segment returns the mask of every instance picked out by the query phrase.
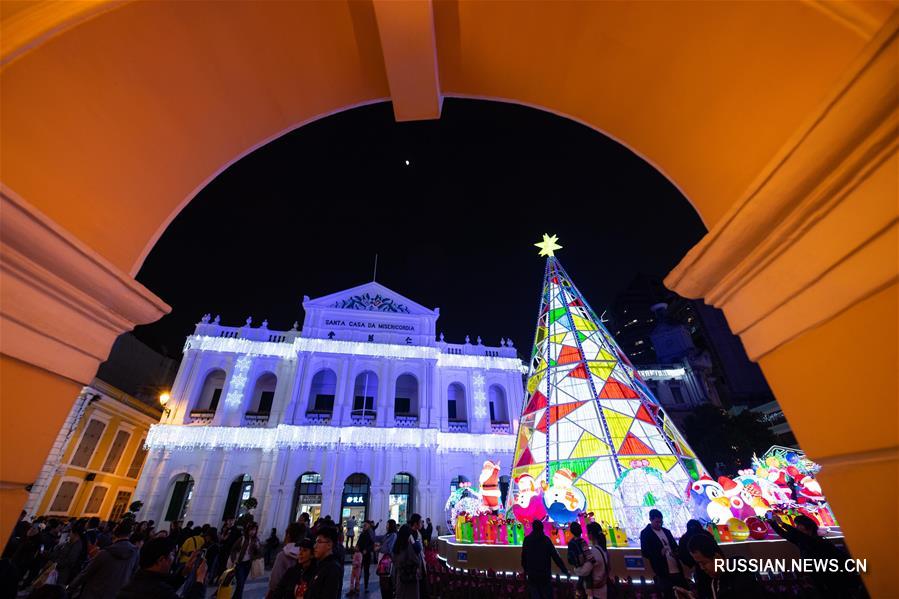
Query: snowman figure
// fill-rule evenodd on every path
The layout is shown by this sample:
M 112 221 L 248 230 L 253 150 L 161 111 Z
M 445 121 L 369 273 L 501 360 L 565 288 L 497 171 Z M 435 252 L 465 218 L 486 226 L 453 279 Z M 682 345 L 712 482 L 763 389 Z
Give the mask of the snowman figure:
M 554 522 L 564 524 L 577 520 L 577 514 L 583 511 L 586 507 L 586 498 L 583 492 L 572 484 L 578 475 L 569 469 L 563 468 L 555 472 L 552 479 L 552 486 L 544 493 L 543 502 L 548 514 Z
M 540 493 L 541 489 L 537 482 L 533 476 L 525 473 L 519 476 L 515 481 L 518 488 L 518 492 L 514 499 L 512 510 L 517 521 L 524 523 L 531 522 L 537 520 L 543 520 L 546 516 L 546 511 Z

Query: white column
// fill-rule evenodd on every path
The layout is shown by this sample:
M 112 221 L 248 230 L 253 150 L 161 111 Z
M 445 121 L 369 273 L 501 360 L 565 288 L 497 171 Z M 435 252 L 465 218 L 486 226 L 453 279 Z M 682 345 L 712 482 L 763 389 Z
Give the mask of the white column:
M 269 499 L 268 503 L 266 527 L 274 527 L 281 530 L 294 520 L 287 514 L 293 497 L 294 487 L 296 480 L 288 480 L 287 476 L 290 470 L 290 460 L 291 454 L 288 450 L 280 449 L 275 455 L 272 466 L 272 475 L 268 488 Z
M 272 519 L 272 512 L 274 508 L 272 499 L 274 499 L 268 491 L 273 477 L 273 469 L 276 462 L 276 452 L 271 451 L 269 452 L 264 452 L 258 469 L 259 475 L 258 480 L 254 480 L 254 487 L 253 496 L 257 499 L 258 503 L 256 510 L 257 517 L 257 522 L 265 524 L 260 524 L 260 531 L 269 531 L 272 526 L 268 524 Z
M 229 409 L 227 405 L 226 398 L 232 382 L 232 377 L 234 369 L 234 355 L 229 355 L 225 358 L 226 362 L 224 365 L 226 372 L 226 377 L 216 410 L 212 421 L 212 425 L 217 426 L 222 426 L 226 420 Z
M 221 516 L 230 486 L 233 481 L 228 468 L 228 461 L 223 450 L 215 450 L 215 467 L 210 470 L 211 474 L 206 485 L 207 490 L 206 499 L 206 516 L 204 520 L 214 526 L 221 526 Z
M 394 409 L 390 400 L 394 394 L 394 388 L 395 368 L 393 360 L 380 361 L 382 366 L 379 370 L 379 379 L 376 409 L 376 426 L 380 427 L 393 426 Z
M 219 463 L 221 458 L 220 454 L 221 450 L 208 449 L 198 453 L 202 456 L 202 462 L 196 472 L 191 501 L 186 515 L 186 519 L 194 520 L 195 524 L 203 524 L 208 523 L 215 525 L 217 524 L 208 520 L 209 498 L 213 491 L 212 482 L 214 475 L 218 470 Z
M 302 423 L 305 415 L 305 406 L 308 395 L 309 376 L 308 372 L 310 359 L 304 354 L 299 354 L 296 362 L 291 369 L 292 385 L 291 394 L 287 404 L 283 408 L 280 413 L 279 423 L 288 424 L 297 424 Z
M 201 360 L 198 350 L 190 349 L 184 355 L 171 390 L 171 411 L 167 423 L 186 423 L 189 417 L 190 404 L 194 396 L 199 392 L 197 388 L 198 364 Z
M 340 504 L 345 479 L 348 474 L 343 472 L 343 469 L 338 467 L 338 460 L 339 454 L 335 451 L 329 451 L 325 460 L 325 465 L 320 472 L 323 480 L 322 497 L 322 517 L 329 514 L 338 522 L 340 518 L 341 506 Z
M 431 401 L 429 427 L 434 428 L 438 428 L 443 431 L 447 430 L 448 425 L 445 399 L 443 393 L 444 392 L 441 372 L 435 361 L 430 364 L 429 371 L 432 377 L 430 388 L 431 390 Z
M 389 506 L 388 497 L 390 486 L 381 484 L 377 485 L 373 484 L 370 490 L 369 503 L 369 518 L 375 522 L 380 521 L 385 522 L 389 516 L 388 513 Z
M 255 390 L 256 383 L 263 370 L 257 361 L 254 361 L 247 370 L 246 375 L 247 379 L 242 390 L 239 402 L 233 410 L 229 410 L 225 417 L 225 421 L 228 426 L 243 426 L 245 415 L 249 409 Z
M 339 426 L 350 426 L 354 392 L 355 381 L 356 359 L 352 357 L 341 359 L 341 364 L 342 372 L 339 373 L 337 394 L 335 400 L 335 418 Z M 336 413 L 339 409 L 339 419 Z
M 283 359 L 278 362 L 275 372 L 277 379 L 276 387 L 268 422 L 268 427 L 273 427 L 282 422 L 285 414 L 289 406 L 292 402 L 292 398 L 295 393 L 295 388 L 298 383 L 295 374 L 296 363 L 292 361 Z
M 155 520 L 158 527 L 165 515 L 164 511 L 166 507 L 165 502 L 168 497 L 168 482 L 172 474 L 169 469 L 171 462 L 171 453 L 167 450 L 152 450 L 147 458 L 149 464 L 151 454 L 155 454 L 155 467 L 150 475 L 146 464 L 143 472 L 148 472 L 150 479 L 146 496 L 134 496 L 136 500 L 140 500 L 146 502 L 139 514 L 139 519 Z

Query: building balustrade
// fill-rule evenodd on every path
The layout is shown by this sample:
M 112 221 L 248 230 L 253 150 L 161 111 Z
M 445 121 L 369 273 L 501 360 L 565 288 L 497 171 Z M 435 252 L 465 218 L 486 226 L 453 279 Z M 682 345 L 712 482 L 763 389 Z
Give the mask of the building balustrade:
M 376 415 L 371 413 L 364 414 L 351 414 L 351 426 L 374 426 L 376 417 Z
M 500 434 L 511 434 L 511 426 L 509 422 L 491 421 L 491 429 L 493 433 Z
M 205 320 L 197 324 L 195 331 L 195 335 L 214 337 L 242 339 L 275 343 L 292 343 L 301 333 L 296 330 L 284 331 L 270 330 L 265 322 L 263 326 L 255 327 L 248 325 L 241 327 L 224 326 Z
M 245 415 L 245 422 L 247 426 L 263 426 L 267 424 L 271 415 L 267 412 L 247 412 Z
M 517 352 L 515 348 L 511 346 L 493 347 L 486 346 L 479 344 L 454 344 L 443 341 L 439 341 L 435 344 L 443 353 L 453 355 L 464 355 L 477 356 L 496 357 L 517 358 Z
M 332 418 L 332 414 L 329 412 L 320 412 L 310 411 L 305 414 L 305 424 L 326 426 L 331 424 Z
M 212 410 L 192 410 L 190 413 L 190 419 L 192 424 L 210 424 L 214 417 L 215 412 Z
M 467 421 L 456 421 L 450 420 L 448 423 L 448 432 L 455 433 L 467 433 L 469 430 L 469 426 Z
M 412 415 L 396 415 L 394 419 L 394 426 L 400 428 L 417 428 L 419 421 L 418 416 Z

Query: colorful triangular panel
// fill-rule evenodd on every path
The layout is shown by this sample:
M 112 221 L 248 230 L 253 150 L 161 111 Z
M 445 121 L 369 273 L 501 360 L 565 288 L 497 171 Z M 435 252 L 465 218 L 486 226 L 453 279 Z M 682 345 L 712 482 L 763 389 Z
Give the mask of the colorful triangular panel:
M 577 347 L 567 345 L 563 345 L 558 357 L 557 362 L 559 365 L 577 362 L 582 360 L 581 354 Z
M 635 416 L 637 419 L 641 420 L 650 424 L 655 424 L 652 418 L 648 412 L 645 406 L 640 405 Z
M 523 413 L 528 414 L 548 406 L 548 401 L 545 395 L 538 390 L 536 390 L 530 400 Z
M 516 467 L 526 466 L 534 463 L 533 457 L 529 448 L 525 448 L 521 456 L 515 464 L 515 468 Z
M 575 410 L 583 404 L 577 403 L 567 403 L 549 407 L 549 423 L 547 424 L 545 417 L 539 420 L 538 420 L 536 428 L 542 432 L 547 433 L 547 426 L 551 426 L 557 422 L 561 418 Z
M 604 398 L 617 398 L 626 399 L 637 398 L 639 397 L 635 391 L 628 386 L 613 378 L 610 378 L 605 385 L 600 393 L 599 397 Z
M 609 446 L 596 436 L 586 431 L 582 434 L 575 448 L 570 455 L 571 458 L 578 458 L 599 455 L 603 455 L 609 453 Z
M 628 455 L 650 455 L 655 453 L 652 448 L 647 445 L 631 433 L 628 433 L 621 445 L 618 451 L 619 454 Z

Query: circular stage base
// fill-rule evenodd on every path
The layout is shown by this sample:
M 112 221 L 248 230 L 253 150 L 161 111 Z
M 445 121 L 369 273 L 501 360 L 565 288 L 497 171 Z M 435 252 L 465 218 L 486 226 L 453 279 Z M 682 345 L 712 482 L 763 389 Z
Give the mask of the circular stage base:
M 451 567 L 460 569 L 491 570 L 502 572 L 517 572 L 521 570 L 521 545 L 497 545 L 466 543 L 457 542 L 453 536 L 440 536 L 438 551 L 441 558 Z M 800 557 L 798 549 L 790 543 L 782 539 L 767 539 L 725 543 L 720 545 L 726 557 L 738 557 L 756 559 L 785 559 L 788 569 L 792 560 Z M 631 577 L 638 579 L 642 576 L 649 580 L 653 577 L 652 571 L 641 555 L 639 546 L 609 548 L 610 567 L 613 574 L 621 578 Z M 837 546 L 844 545 L 843 536 L 828 536 Z M 566 559 L 567 547 L 557 547 L 562 559 Z M 558 572 L 554 563 L 553 571 Z

